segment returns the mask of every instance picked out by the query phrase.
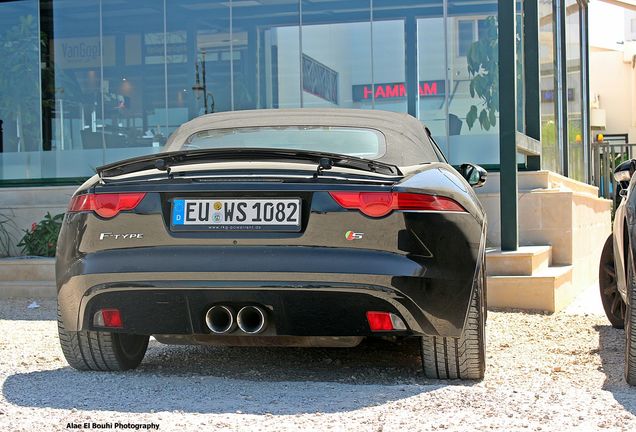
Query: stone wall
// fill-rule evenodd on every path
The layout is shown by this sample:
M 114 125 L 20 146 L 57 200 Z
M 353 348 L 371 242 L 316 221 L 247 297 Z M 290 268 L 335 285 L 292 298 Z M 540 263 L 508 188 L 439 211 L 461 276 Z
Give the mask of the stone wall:
M 547 171 L 519 173 L 519 193 L 518 197 L 519 225 L 519 243 L 524 246 L 537 245 L 552 245 L 552 263 L 558 265 L 573 265 L 573 283 L 575 287 L 588 286 L 597 280 L 600 255 L 604 242 L 611 232 L 611 201 L 598 197 L 596 188 Z M 500 236 L 499 175 L 489 175 L 489 189 L 477 190 L 479 198 L 488 213 L 488 247 L 500 247 Z

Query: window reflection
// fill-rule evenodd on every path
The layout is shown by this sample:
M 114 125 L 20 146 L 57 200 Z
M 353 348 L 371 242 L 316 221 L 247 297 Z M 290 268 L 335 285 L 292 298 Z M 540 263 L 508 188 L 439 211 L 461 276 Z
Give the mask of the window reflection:
M 0 58 L 3 65 L 0 69 L 0 119 L 4 133 L 3 152 L 30 152 L 40 150 L 42 139 L 41 133 L 40 96 L 41 92 L 39 64 L 40 50 L 40 39 L 38 35 L 38 24 L 37 1 L 25 1 L 0 3 Z M 4 168 L 11 170 L 10 166 Z
M 82 177 L 91 175 L 94 167 L 116 159 L 158 151 L 163 142 L 180 124 L 205 113 L 250 109 L 305 107 L 348 107 L 406 112 L 409 107 L 407 89 L 417 88 L 417 101 L 411 108 L 432 131 L 452 163 L 471 161 L 488 165 L 499 163 L 497 86 L 488 70 L 497 62 L 497 2 L 489 0 L 320 0 L 261 0 L 257 1 L 195 0 L 24 0 L 0 2 L 0 38 L 6 43 L 27 43 L 32 48 L 14 51 L 24 54 L 19 78 L 12 68 L 0 67 L 0 118 L 4 121 L 3 178 Z M 581 91 L 580 4 L 573 0 L 567 0 L 568 109 L 570 172 L 579 179 L 583 173 Z M 543 167 L 557 170 L 557 137 L 554 122 L 554 63 L 551 0 L 541 0 L 541 63 Z M 30 14 L 41 28 L 42 44 L 38 40 L 37 24 L 24 28 L 24 38 L 12 29 Z M 523 106 L 523 76 L 519 77 L 520 114 Z M 22 95 L 18 105 L 10 101 L 15 89 Z M 1 67 L 9 57 L 1 55 Z
M 468 161 L 487 165 L 499 163 L 498 112 L 498 88 L 495 77 L 498 59 L 497 28 L 497 3 L 474 2 L 461 0 L 448 0 L 449 19 L 446 24 L 447 30 L 448 91 L 448 135 L 447 156 L 451 163 L 459 164 Z
M 204 2 L 189 0 L 166 0 L 166 60 L 165 64 L 167 88 L 167 134 L 171 133 L 181 124 L 200 115 L 231 110 L 231 70 L 230 59 L 231 43 L 229 2 L 217 0 Z
M 447 131 L 450 126 L 451 135 L 458 135 L 465 126 L 463 121 L 456 115 L 448 112 L 447 99 L 448 78 L 446 66 L 446 54 L 445 45 L 438 42 L 445 39 L 445 25 L 443 15 L 443 1 L 436 1 L 439 12 L 432 17 L 417 19 L 418 47 L 418 81 L 421 86 L 427 85 L 431 91 L 419 93 L 419 117 L 428 126 L 441 149 L 448 156 L 448 148 Z M 465 41 L 461 44 L 466 47 L 473 42 L 473 21 L 462 21 L 469 24 L 465 29 Z
M 370 2 L 366 0 L 349 2 L 345 5 L 341 2 L 314 3 L 302 0 L 302 107 L 340 107 L 344 108 L 361 107 L 372 104 L 372 98 L 368 91 L 366 95 L 361 88 L 372 83 L 371 40 L 371 21 Z M 338 20 L 334 20 L 334 14 L 338 16 Z
M 93 148 L 120 149 L 106 153 L 106 162 L 123 157 L 146 153 L 148 148 L 158 148 L 165 142 L 167 131 L 165 80 L 164 63 L 167 61 L 163 37 L 171 48 L 179 41 L 175 34 L 167 33 L 164 37 L 163 28 L 164 9 L 162 3 L 151 0 L 138 0 L 133 3 L 121 4 L 110 2 L 102 2 L 101 8 L 102 54 L 103 77 L 101 83 L 103 103 L 103 125 L 97 127 L 96 133 L 86 127 L 82 132 L 84 148 Z M 133 21 L 137 23 L 134 27 L 130 26 Z M 172 48 L 168 53 L 175 54 Z M 102 139 L 100 143 L 99 136 L 100 131 Z
M 373 16 L 373 56 L 372 67 L 373 81 L 375 89 L 374 102 L 372 106 L 376 109 L 398 112 L 407 112 L 406 88 L 402 85 L 406 80 L 405 37 L 405 25 L 403 19 L 395 20 L 387 19 L 387 14 L 380 10 L 376 10 Z M 396 98 L 396 82 L 398 94 Z
M 555 56 L 554 52 L 555 42 L 555 25 L 553 11 L 553 0 L 541 0 L 539 4 L 540 46 L 540 82 L 541 104 L 541 135 L 542 151 L 541 160 L 542 168 L 561 173 L 557 139 L 556 116 L 556 95 Z
M 576 0 L 566 0 L 566 46 L 567 68 L 567 85 L 568 99 L 567 104 L 568 138 L 569 176 L 578 180 L 585 181 L 583 142 L 582 103 L 581 58 L 580 17 L 580 6 Z
M 249 7 L 234 7 L 232 13 L 232 80 L 231 109 L 236 110 L 285 107 L 300 107 L 300 66 L 299 39 L 300 8 L 298 0 L 281 0 L 274 2 L 260 2 Z

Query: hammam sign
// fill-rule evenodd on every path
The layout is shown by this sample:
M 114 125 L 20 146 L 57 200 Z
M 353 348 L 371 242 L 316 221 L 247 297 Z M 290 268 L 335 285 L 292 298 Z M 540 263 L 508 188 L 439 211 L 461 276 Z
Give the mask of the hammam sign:
M 374 87 L 372 84 L 352 85 L 352 98 L 354 102 L 370 101 L 375 97 L 375 101 L 382 100 L 386 100 L 406 98 L 406 86 L 404 82 L 395 82 L 393 83 L 376 83 Z M 418 84 L 420 97 L 429 97 L 444 96 L 445 92 L 445 80 L 433 80 L 431 81 L 420 81 Z

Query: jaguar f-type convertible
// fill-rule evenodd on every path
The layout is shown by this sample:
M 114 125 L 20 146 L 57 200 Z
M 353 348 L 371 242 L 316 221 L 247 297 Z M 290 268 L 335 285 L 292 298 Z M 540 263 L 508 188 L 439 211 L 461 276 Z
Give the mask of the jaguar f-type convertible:
M 180 344 L 352 347 L 368 336 L 392 339 L 419 337 L 424 375 L 435 378 L 481 379 L 485 370 L 485 270 L 486 216 L 472 188 L 483 184 L 487 173 L 477 165 L 450 166 L 423 124 L 409 115 L 388 112 L 334 109 L 244 111 L 206 115 L 184 124 L 172 134 L 162 152 L 102 166 L 72 197 L 59 238 L 56 267 L 60 343 L 68 363 L 76 369 L 114 371 L 135 368 L 142 362 L 151 335 L 161 343 Z

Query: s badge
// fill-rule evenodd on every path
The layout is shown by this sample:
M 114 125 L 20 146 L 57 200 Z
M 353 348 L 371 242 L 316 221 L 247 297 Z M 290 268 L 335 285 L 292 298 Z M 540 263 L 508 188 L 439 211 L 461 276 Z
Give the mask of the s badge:
M 345 239 L 349 241 L 358 240 L 359 240 L 363 239 L 364 233 L 351 231 L 347 231 L 345 234 Z

